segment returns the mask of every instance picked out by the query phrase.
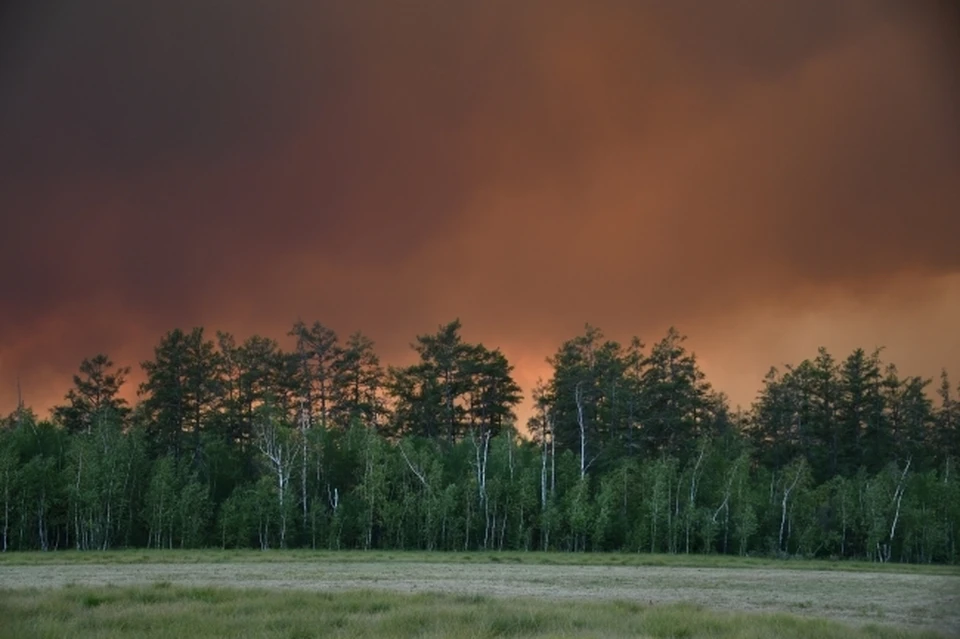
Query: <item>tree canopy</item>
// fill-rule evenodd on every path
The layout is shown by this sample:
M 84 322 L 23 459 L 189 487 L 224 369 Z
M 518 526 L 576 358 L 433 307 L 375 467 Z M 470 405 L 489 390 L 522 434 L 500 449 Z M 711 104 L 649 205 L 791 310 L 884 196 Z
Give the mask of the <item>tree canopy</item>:
M 502 351 L 465 340 L 458 319 L 414 339 L 410 366 L 383 368 L 371 338 L 357 331 L 344 340 L 323 324 L 296 322 L 287 336 L 290 348 L 261 335 L 240 342 L 228 333 L 175 329 L 160 337 L 132 407 L 123 397 L 130 368 L 118 366 L 104 353 L 83 360 L 62 403 L 44 420 L 23 404 L 0 422 L 1 549 L 149 547 L 500 548 L 763 554 L 955 563 L 960 560 L 960 402 L 945 370 L 937 382 L 904 374 L 877 351 L 856 350 L 840 360 L 823 348 L 805 361 L 769 370 L 749 411 L 732 411 L 725 396 L 712 387 L 680 332 L 672 328 L 648 349 L 638 337 L 622 344 L 591 325 L 562 343 L 550 358 L 551 376 L 532 389 L 532 416 L 525 426 L 515 422 L 522 392 Z

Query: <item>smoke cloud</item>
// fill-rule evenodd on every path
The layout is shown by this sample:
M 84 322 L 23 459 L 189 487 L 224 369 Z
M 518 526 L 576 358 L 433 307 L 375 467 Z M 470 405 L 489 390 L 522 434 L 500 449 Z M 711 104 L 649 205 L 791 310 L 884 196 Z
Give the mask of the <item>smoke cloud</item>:
M 526 389 L 548 371 L 543 359 L 588 321 L 621 340 L 635 333 L 652 343 L 673 323 L 689 336 L 713 383 L 743 405 L 749 404 L 767 367 L 810 356 L 821 343 L 837 351 L 882 345 L 904 371 L 931 376 L 960 362 L 960 214 L 960 89 L 955 70 L 958 16 L 949 5 L 846 0 L 827 5 L 805 2 L 572 2 L 355 2 L 273 3 L 248 0 L 147 4 L 97 0 L 90 2 L 15 3 L 2 17 L 0 60 L 0 274 L 0 412 L 14 409 L 18 376 L 28 403 L 44 410 L 62 397 L 81 358 L 100 352 L 132 366 L 149 356 L 160 336 L 170 328 L 196 326 L 281 338 L 296 319 L 323 321 L 344 335 L 359 328 L 375 339 L 386 362 L 404 363 L 412 337 L 460 316 L 467 338 L 505 349 Z

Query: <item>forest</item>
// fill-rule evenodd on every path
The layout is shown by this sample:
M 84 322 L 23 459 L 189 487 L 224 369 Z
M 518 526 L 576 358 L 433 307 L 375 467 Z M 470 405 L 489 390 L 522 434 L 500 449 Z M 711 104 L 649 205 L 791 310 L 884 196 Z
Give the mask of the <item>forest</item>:
M 501 350 L 463 341 L 459 320 L 415 338 L 416 363 L 405 367 L 383 367 L 371 340 L 359 331 L 344 339 L 320 323 L 293 325 L 284 351 L 277 340 L 256 335 L 240 343 L 230 333 L 174 330 L 161 337 L 150 360 L 141 363 L 144 378 L 132 406 L 120 392 L 131 372 L 102 353 L 83 360 L 63 401 L 44 420 L 22 403 L 0 422 L 1 550 L 24 550 L 203 547 L 461 550 L 482 549 L 704 553 L 956 564 L 960 558 L 960 409 L 946 371 L 938 381 L 903 375 L 878 352 L 856 350 L 839 360 L 823 348 L 801 363 L 769 371 L 750 410 L 732 410 L 725 396 L 711 386 L 675 328 L 649 347 L 636 338 L 621 344 L 588 325 L 551 355 L 552 376 L 532 389 L 533 415 L 525 425 L 516 424 L 515 410 L 523 395 Z

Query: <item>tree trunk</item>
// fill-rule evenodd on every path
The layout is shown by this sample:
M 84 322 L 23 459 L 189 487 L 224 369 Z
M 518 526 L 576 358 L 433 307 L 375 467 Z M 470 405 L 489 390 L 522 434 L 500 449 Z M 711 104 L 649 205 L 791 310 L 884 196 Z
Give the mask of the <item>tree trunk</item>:
M 40 493 L 41 494 L 37 507 L 37 517 L 38 533 L 41 549 L 43 551 L 48 551 L 47 528 L 45 518 L 45 514 L 46 508 L 45 503 L 45 491 Z
M 698 474 L 705 452 L 705 447 L 701 447 L 700 453 L 692 473 L 689 494 L 689 502 L 685 525 L 685 550 L 686 554 L 690 554 L 690 537 L 692 524 L 692 520 L 695 508 L 695 503 L 698 481 Z
M 578 382 L 575 389 L 575 397 L 580 438 L 580 476 L 581 480 L 584 478 L 586 469 L 586 427 L 584 417 L 584 410 L 582 390 L 582 382 Z
M 547 448 L 546 433 L 545 429 L 542 437 L 541 456 L 541 512 L 546 511 L 547 493 Z
M 908 458 L 907 464 L 904 469 L 894 495 L 894 501 L 896 505 L 895 513 L 891 527 L 889 537 L 889 541 L 887 545 L 884 561 L 889 562 L 891 557 L 896 528 L 899 519 L 902 499 L 905 488 L 905 481 L 911 464 L 912 458 Z
M 486 431 L 481 434 L 479 438 L 474 437 L 475 453 L 476 458 L 475 462 L 478 490 L 478 504 L 484 513 L 484 535 L 483 548 L 487 550 L 490 539 L 491 518 L 486 490 L 486 475 L 488 458 L 490 435 L 490 431 Z
M 781 552 L 785 552 L 784 541 L 785 526 L 787 518 L 787 511 L 789 496 L 796 486 L 801 476 L 803 469 L 803 465 L 798 465 L 797 472 L 791 485 L 787 488 L 785 488 L 782 500 L 782 508 L 778 547 Z

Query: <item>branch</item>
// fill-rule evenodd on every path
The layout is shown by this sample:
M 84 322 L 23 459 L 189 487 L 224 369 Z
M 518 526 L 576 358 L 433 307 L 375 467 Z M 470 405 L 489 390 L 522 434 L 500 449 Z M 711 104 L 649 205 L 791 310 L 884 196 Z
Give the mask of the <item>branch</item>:
M 702 445 L 700 451 L 700 453 L 692 473 L 690 491 L 690 504 L 693 505 L 696 495 L 696 489 L 698 478 L 698 472 L 704 457 L 706 445 Z
M 803 469 L 803 465 L 801 462 L 798 467 L 794 480 L 790 487 L 785 491 L 784 500 L 785 502 L 789 495 L 797 485 L 801 476 Z
M 895 530 L 899 517 L 903 493 L 905 489 L 904 482 L 912 461 L 912 457 L 909 458 L 901 476 L 899 483 L 895 492 L 894 499 L 896 506 L 895 516 L 892 523 L 890 533 L 890 538 L 891 548 L 894 537 Z
M 731 492 L 733 482 L 742 459 L 742 456 L 737 458 L 730 472 L 725 493 L 725 497 L 721 505 L 715 512 L 712 518 L 712 523 L 716 523 L 717 518 L 719 514 L 728 503 Z
M 723 509 L 727 504 L 729 500 L 729 493 L 727 493 L 723 501 L 713 515 L 710 523 L 716 523 L 718 516 Z
M 421 471 L 420 471 L 412 464 L 403 447 L 402 442 L 398 442 L 398 447 L 407 465 L 420 481 L 425 488 L 429 491 L 431 488 Z

